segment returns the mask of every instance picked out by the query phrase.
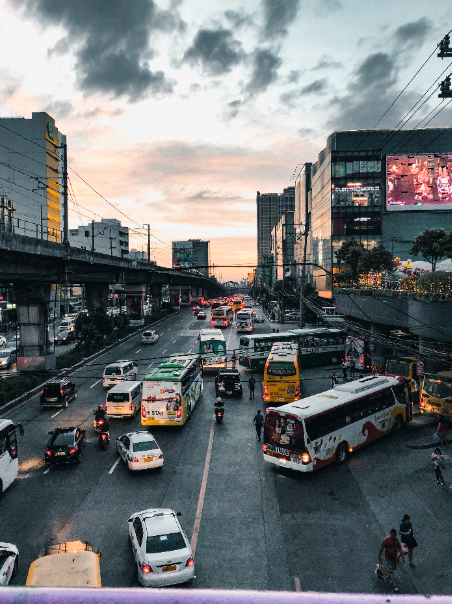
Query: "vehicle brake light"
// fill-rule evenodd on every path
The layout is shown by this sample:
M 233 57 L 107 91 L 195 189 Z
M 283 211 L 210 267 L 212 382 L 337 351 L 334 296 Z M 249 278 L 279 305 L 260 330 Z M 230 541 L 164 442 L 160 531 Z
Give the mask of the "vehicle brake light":
M 77 452 L 77 447 L 73 447 L 69 452 L 70 455 L 72 455 Z
M 310 454 L 307 452 L 306 452 L 301 455 L 302 463 L 304 464 L 308 464 L 312 462 L 312 460 Z
M 347 354 L 344 355 L 345 360 L 348 360 Z
M 190 557 L 187 561 L 185 565 L 187 567 L 195 566 L 194 565 L 194 561 L 193 557 Z
M 163 454 L 160 454 L 159 457 L 159 459 L 163 459 Z
M 152 568 L 148 565 L 143 563 L 141 567 L 143 573 L 147 574 L 153 572 Z
M 101 419 L 97 421 L 98 425 L 102 425 L 104 422 L 105 421 Z
M 263 444 L 263 450 L 265 453 L 267 449 L 267 445 L 265 444 Z
M 177 418 L 180 418 L 182 414 L 182 407 L 179 407 L 177 411 Z
M 44 389 L 41 389 L 41 393 L 40 391 L 41 395 L 44 393 Z
M 142 405 L 141 410 L 141 414 L 144 419 L 146 416 L 146 411 L 144 405 Z
M 364 364 L 364 357 L 363 355 L 360 359 L 360 363 L 363 364 Z
M 300 391 L 299 387 L 296 387 L 295 394 L 295 396 L 299 396 Z
M 238 387 L 241 387 L 241 383 L 239 381 L 237 384 Z
M 132 410 L 133 407 L 131 401 L 129 404 L 129 410 Z
M 63 388 L 60 388 L 60 392 L 62 395 L 64 391 Z
M 264 395 L 268 395 L 268 387 L 266 386 L 264 386 Z
M 46 453 L 46 455 L 50 456 L 52 455 L 52 451 L 48 449 L 47 449 L 45 453 Z
M 138 462 L 138 458 L 134 457 L 131 457 L 129 461 L 134 463 Z

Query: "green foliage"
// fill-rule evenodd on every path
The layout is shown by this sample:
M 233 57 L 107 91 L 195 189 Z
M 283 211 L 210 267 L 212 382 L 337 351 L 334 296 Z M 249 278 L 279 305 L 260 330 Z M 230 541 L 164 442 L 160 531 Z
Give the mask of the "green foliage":
M 343 264 L 350 269 L 351 272 L 356 275 L 358 274 L 358 265 L 365 251 L 363 244 L 359 242 L 352 236 L 342 243 L 341 247 L 335 253 L 335 255 L 339 264 Z
M 429 229 L 426 229 L 418 235 L 416 237 L 409 253 L 416 256 L 420 254 L 425 260 L 431 263 L 432 271 L 435 271 L 438 260 L 447 256 L 452 257 L 451 234 L 440 228 L 433 228 Z
M 420 276 L 416 284 L 416 290 L 421 293 L 425 294 L 430 293 L 447 294 L 452 293 L 452 273 L 441 271 L 434 271 L 436 272 L 427 273 Z
M 351 269 L 350 267 L 346 267 L 340 272 L 334 275 L 334 279 L 335 283 L 342 285 L 347 285 L 345 286 L 351 287 L 358 284 L 359 278 L 359 274 Z
M 0 407 L 31 390 L 49 379 L 49 375 L 44 372 L 35 372 L 29 373 L 25 372 L 21 372 L 0 380 Z
M 379 273 L 383 272 L 390 273 L 394 272 L 394 262 L 392 254 L 379 242 L 376 246 L 368 250 L 365 250 L 360 259 L 358 265 L 358 273 L 363 274 L 367 274 L 371 272 Z

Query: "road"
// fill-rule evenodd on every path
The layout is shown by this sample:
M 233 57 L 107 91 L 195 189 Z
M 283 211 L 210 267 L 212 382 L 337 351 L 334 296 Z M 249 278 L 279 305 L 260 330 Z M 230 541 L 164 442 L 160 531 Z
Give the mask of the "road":
M 139 379 L 170 353 L 196 351 L 198 329 L 209 326 L 186 310 L 166 320 L 157 327 L 161 339 L 155 346 L 142 346 L 138 335 L 72 375 L 80 396 L 64 410 L 40 410 L 37 398 L 8 413 L 9 418 L 24 423 L 25 435 L 20 441 L 20 476 L 0 501 L 0 540 L 17 544 L 22 561 L 14 585 L 24 584 L 29 566 L 45 544 L 73 539 L 88 539 L 102 552 L 101 567 L 103 587 L 138 586 L 127 530 L 127 518 L 136 511 L 152 507 L 170 507 L 182 513 L 181 524 L 191 539 L 204 475 L 207 479 L 196 551 L 196 588 L 390 593 L 375 577 L 374 570 L 380 541 L 393 526 L 397 528 L 404 513 L 410 514 L 420 547 L 415 552 L 416 569 L 402 568 L 399 573 L 401 593 L 451 593 L 452 580 L 446 570 L 452 562 L 447 530 L 452 495 L 436 487 L 429 461 L 430 451 L 408 449 L 406 442 L 422 434 L 434 432 L 434 424 L 419 416 L 401 433 L 389 435 L 353 456 L 343 467 L 332 466 L 311 475 L 298 474 L 274 468 L 263 461 L 262 451 L 253 431 L 252 419 L 258 407 L 263 409 L 261 375 L 258 379 L 255 401 L 249 401 L 244 369 L 244 398 L 226 402 L 224 424 L 213 424 L 214 376 L 205 375 L 204 391 L 189 422 L 181 429 L 155 428 L 153 432 L 166 457 L 163 471 L 129 475 L 121 460 L 118 464 L 113 440 L 126 432 L 141 428 L 138 420 L 112 420 L 112 442 L 107 452 L 99 451 L 92 425 L 92 410 L 106 398 L 101 379 L 104 365 L 117 359 L 133 358 L 139 365 Z M 58 426 L 78 424 L 87 429 L 87 444 L 80 466 L 44 468 L 43 455 L 48 431 Z M 314 368 L 304 378 L 304 396 L 329 388 L 332 368 Z M 238 336 L 232 327 L 224 330 L 229 352 L 238 348 Z M 269 332 L 269 322 L 256 326 L 256 332 Z M 205 467 L 210 437 L 212 441 L 210 463 Z

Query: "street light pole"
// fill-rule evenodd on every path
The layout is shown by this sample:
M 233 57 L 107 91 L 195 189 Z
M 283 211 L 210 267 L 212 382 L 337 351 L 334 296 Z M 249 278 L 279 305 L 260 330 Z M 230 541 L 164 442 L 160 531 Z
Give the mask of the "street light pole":
M 144 224 L 143 227 L 147 227 L 147 258 L 150 263 L 150 224 Z

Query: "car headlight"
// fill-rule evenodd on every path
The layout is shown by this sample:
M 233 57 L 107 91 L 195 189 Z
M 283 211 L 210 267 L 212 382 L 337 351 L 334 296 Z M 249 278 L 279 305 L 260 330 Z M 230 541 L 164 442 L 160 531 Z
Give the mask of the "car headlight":
M 7 359 L 3 359 L 5 360 L 0 361 L 0 365 L 6 365 L 7 363 Z

